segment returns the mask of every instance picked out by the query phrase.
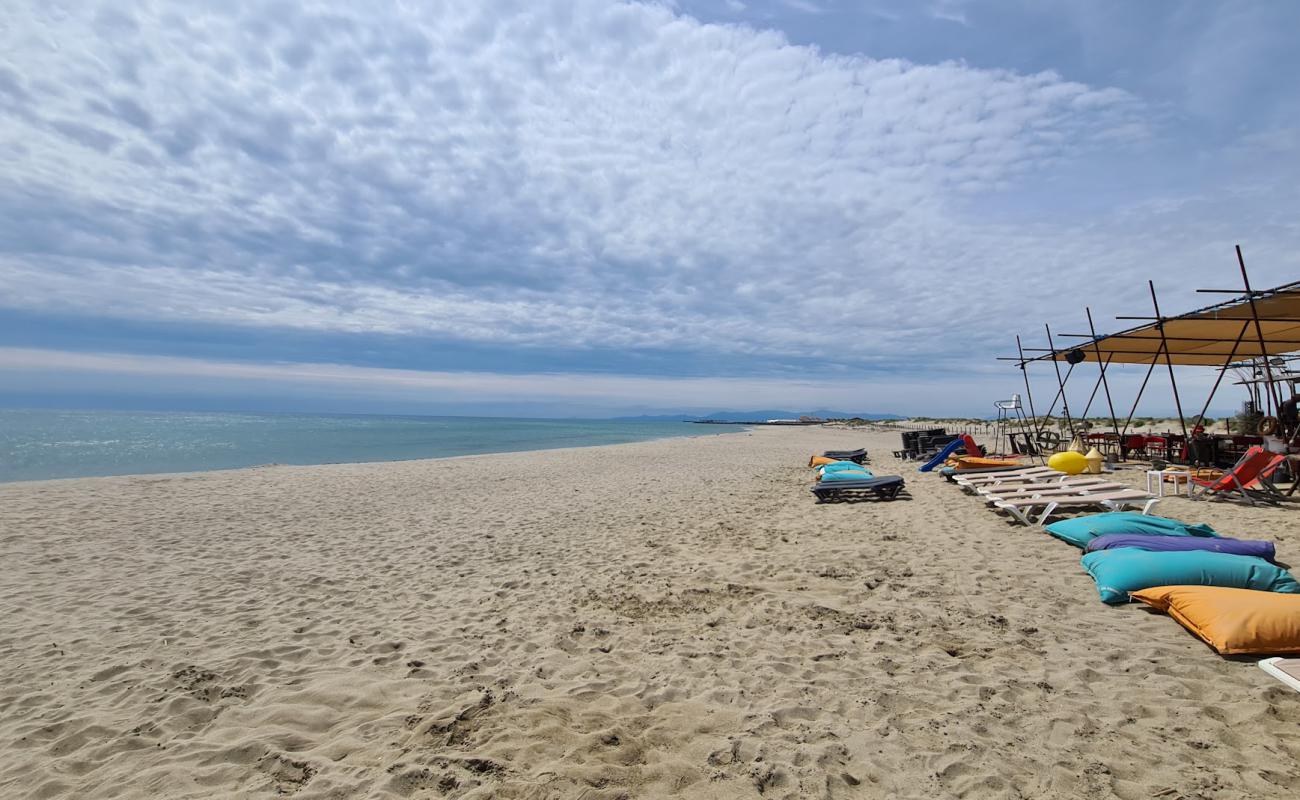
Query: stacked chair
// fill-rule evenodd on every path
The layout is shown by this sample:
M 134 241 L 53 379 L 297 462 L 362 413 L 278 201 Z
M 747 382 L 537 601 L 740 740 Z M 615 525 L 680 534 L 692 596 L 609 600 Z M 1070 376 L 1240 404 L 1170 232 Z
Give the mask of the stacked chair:
M 955 434 L 948 434 L 945 428 L 936 428 L 922 431 L 905 431 L 901 433 L 902 443 L 902 449 L 892 452 L 896 458 L 908 460 L 927 460 L 932 457 L 940 450 L 959 437 Z

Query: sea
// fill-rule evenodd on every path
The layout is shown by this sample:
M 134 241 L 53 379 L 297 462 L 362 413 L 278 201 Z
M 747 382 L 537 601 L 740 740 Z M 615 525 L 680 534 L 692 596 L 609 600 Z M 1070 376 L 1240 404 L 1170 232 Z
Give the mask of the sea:
M 663 438 L 720 433 L 718 429 L 681 422 L 416 416 L 36 410 L 0 410 L 0 482 L 96 476 L 217 470 L 273 464 L 300 465 L 404 460 L 625 443 Z

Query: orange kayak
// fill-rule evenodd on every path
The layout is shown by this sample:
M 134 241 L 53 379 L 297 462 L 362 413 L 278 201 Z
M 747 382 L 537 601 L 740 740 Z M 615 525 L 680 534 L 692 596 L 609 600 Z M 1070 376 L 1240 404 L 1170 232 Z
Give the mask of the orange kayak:
M 1022 464 L 1019 460 L 1009 459 L 999 459 L 965 456 L 956 456 L 949 459 L 947 463 L 958 470 L 969 469 L 980 469 L 992 467 L 1018 466 Z

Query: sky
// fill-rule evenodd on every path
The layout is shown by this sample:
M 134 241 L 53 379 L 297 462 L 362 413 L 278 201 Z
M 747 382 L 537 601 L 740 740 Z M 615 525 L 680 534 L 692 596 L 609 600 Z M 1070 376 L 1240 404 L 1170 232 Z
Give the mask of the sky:
M 1024 384 L 1008 361 L 1019 333 L 1029 347 L 1046 347 L 1045 322 L 1058 332 L 1085 332 L 1087 305 L 1103 331 L 1125 327 L 1114 315 L 1149 313 L 1148 278 L 1167 312 L 1208 303 L 1195 289 L 1239 286 L 1233 244 L 1241 244 L 1256 287 L 1300 279 L 1300 99 L 1292 80 L 1300 71 L 1300 5 L 1286 0 L 1204 4 L 1167 0 L 815 0 L 271 2 L 33 3 L 10 8 L 0 29 L 0 405 L 588 416 L 756 408 L 983 415 Z M 1180 370 L 1180 388 L 1195 398 L 1215 377 L 1206 368 Z M 1167 385 L 1154 382 L 1147 412 L 1173 408 Z M 1118 395 L 1136 388 L 1142 369 L 1113 370 Z M 1037 395 L 1056 389 L 1050 367 L 1030 368 Z M 1088 376 L 1070 405 L 1087 401 Z

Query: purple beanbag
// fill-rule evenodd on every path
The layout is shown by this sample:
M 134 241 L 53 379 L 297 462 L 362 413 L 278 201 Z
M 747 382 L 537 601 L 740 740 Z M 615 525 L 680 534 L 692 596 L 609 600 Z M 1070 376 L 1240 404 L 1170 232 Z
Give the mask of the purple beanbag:
M 1128 547 L 1151 551 L 1185 551 L 1198 550 L 1257 557 L 1272 562 L 1275 556 L 1275 546 L 1273 542 L 1261 540 L 1242 540 L 1224 537 L 1212 538 L 1204 537 L 1160 536 L 1137 534 L 1116 533 L 1099 536 L 1088 542 L 1085 548 L 1086 552 Z

